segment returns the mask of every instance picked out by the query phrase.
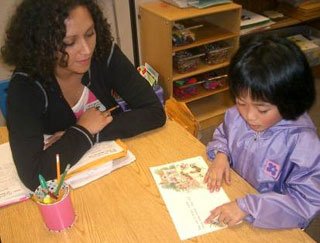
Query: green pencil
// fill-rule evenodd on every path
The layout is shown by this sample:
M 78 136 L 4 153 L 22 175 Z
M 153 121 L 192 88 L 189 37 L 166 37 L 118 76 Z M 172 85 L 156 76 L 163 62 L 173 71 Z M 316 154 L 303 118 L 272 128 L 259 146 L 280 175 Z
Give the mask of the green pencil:
M 58 181 L 58 185 L 54 193 L 55 196 L 58 196 L 59 192 L 64 181 L 65 177 L 67 173 L 70 168 L 70 164 L 67 164 L 67 165 L 64 172 L 63 173 L 59 182 Z

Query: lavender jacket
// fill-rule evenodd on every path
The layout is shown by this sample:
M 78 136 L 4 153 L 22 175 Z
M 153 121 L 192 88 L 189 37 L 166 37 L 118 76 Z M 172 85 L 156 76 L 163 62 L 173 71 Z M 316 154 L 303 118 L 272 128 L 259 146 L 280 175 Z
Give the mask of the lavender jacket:
M 225 153 L 229 158 L 232 168 L 254 187 L 261 194 L 251 195 L 247 195 L 243 198 L 237 199 L 237 204 L 241 209 L 250 214 L 245 218 L 255 226 L 265 228 L 305 228 L 311 220 L 318 213 L 320 213 L 320 142 L 313 124 L 309 116 L 306 113 L 294 121 L 282 120 L 270 128 L 262 132 L 258 133 L 252 130 L 241 117 L 235 106 L 227 111 L 224 122 L 214 132 L 213 139 L 207 146 L 207 154 L 210 159 L 213 160 L 217 151 Z

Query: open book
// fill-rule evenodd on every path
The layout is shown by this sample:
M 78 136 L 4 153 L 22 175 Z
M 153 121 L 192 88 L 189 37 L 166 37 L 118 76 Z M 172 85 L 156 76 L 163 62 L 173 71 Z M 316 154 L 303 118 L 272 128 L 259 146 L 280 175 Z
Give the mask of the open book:
M 87 151 L 84 155 L 75 165 L 70 168 L 66 181 L 73 188 L 77 188 L 89 183 L 113 171 L 134 161 L 135 157 L 119 139 L 115 141 L 107 141 L 95 144 L 91 149 Z M 28 199 L 31 192 L 30 190 L 26 188 L 20 180 L 13 160 L 9 143 L 0 144 L 0 152 L 1 156 L 0 161 L 0 207 Z
M 205 224 L 204 222 L 214 208 L 230 201 L 228 197 L 222 188 L 217 192 L 210 193 L 206 185 L 203 180 L 208 168 L 206 163 L 201 156 L 200 156 L 176 162 L 150 168 L 156 184 L 165 203 L 181 240 L 183 240 L 203 234 L 225 228 L 227 226 L 214 222 L 211 224 Z

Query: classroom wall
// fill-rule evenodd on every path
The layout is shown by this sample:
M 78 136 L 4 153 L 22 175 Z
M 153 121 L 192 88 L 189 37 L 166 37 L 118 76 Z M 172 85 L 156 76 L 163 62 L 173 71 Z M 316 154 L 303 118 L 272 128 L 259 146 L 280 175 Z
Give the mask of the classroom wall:
M 1 1 L 0 14 L 0 46 L 2 46 L 4 39 L 5 25 L 6 27 L 7 21 L 11 15 L 15 7 L 21 0 L 0 0 Z M 0 80 L 8 79 L 10 76 L 10 69 L 8 66 L 4 65 L 0 58 Z
M 123 51 L 133 63 L 132 33 L 131 30 L 129 4 L 128 0 L 98 0 L 98 1 L 102 8 L 104 13 L 108 20 L 111 26 L 111 31 L 116 41 Z M 4 40 L 5 32 L 6 25 L 8 20 L 14 11 L 15 7 L 22 1 L 20 0 L 0 0 L 0 39 L 0 46 L 2 46 Z M 0 81 L 9 78 L 11 73 L 12 68 L 6 66 L 0 59 Z

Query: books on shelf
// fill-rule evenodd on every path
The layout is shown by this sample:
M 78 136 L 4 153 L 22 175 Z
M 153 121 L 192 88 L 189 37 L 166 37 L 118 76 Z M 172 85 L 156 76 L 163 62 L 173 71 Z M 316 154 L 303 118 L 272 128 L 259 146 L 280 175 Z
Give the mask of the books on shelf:
M 189 3 L 189 5 L 197 8 L 204 8 L 208 7 L 222 4 L 230 3 L 233 1 L 231 0 L 190 0 Z
M 216 5 L 218 5 L 232 2 L 232 0 L 161 0 L 163 1 L 178 7 L 182 8 L 186 8 L 191 6 L 193 7 L 200 8 L 204 8 Z
M 240 28 L 240 33 L 241 35 L 246 34 L 259 30 L 265 29 L 270 27 L 270 26 L 273 22 L 270 18 L 253 12 L 245 9 L 242 9 L 241 19 Z
M 293 2 L 282 0 L 283 3 L 279 4 L 279 8 L 285 15 L 293 17 L 293 18 L 302 19 L 302 20 L 316 18 L 320 16 L 320 2 L 319 0 L 309 1 L 293 1 Z
M 185 8 L 189 7 L 188 2 L 190 0 L 161 0 L 175 6 L 176 6 L 180 8 Z
M 315 66 L 320 64 L 320 38 L 318 37 L 310 36 L 306 37 L 301 34 L 297 34 L 297 35 L 288 36 L 287 38 L 297 44 L 304 53 L 310 65 L 311 66 Z
M 155 182 L 164 201 L 181 240 L 185 240 L 196 236 L 226 228 L 226 225 L 222 225 L 215 221 L 210 224 L 205 224 L 204 222 L 214 208 L 230 201 L 228 197 L 222 188 L 218 191 L 210 193 L 206 185 L 203 180 L 208 168 L 207 164 L 201 156 L 198 156 L 180 161 L 163 165 L 152 167 L 150 169 Z
M 135 160 L 135 157 L 119 139 L 115 141 L 108 141 L 97 143 L 89 150 L 82 157 L 75 165 L 71 167 L 66 178 L 66 182 L 73 188 L 77 188 L 87 184 L 121 167 L 131 163 Z M 29 198 L 31 191 L 23 185 L 18 175 L 13 159 L 9 143 L 0 144 L 0 152 L 1 156 L 0 161 L 0 207 L 25 200 Z M 55 164 L 55 161 L 51 162 Z
M 302 51 L 304 52 L 308 52 L 318 48 L 320 47 L 313 42 L 313 41 L 308 39 L 301 34 L 296 35 L 290 36 L 289 36 L 286 38 L 292 41 L 299 46 Z
M 315 4 L 319 3 L 319 0 L 279 0 L 279 2 L 287 3 L 288 4 L 294 7 L 302 7 L 308 5 Z

